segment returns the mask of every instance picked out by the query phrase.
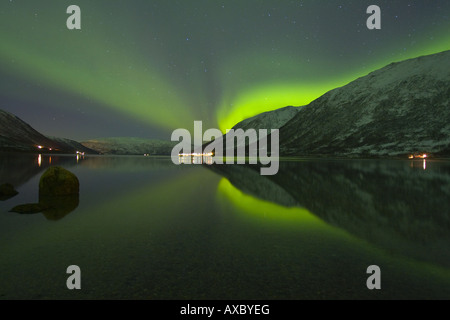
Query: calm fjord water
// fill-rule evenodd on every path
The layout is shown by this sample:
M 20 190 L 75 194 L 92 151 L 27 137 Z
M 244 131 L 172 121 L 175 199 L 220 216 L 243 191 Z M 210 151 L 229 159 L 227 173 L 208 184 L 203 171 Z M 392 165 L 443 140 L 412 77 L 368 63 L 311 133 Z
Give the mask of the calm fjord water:
M 78 161 L 74 156 L 34 156 L 1 154 L 0 159 L 0 184 L 7 182 L 14 184 L 19 192 L 16 197 L 0 202 L 0 299 L 257 299 L 327 299 L 450 298 L 450 161 L 308 160 L 282 161 L 279 173 L 273 177 L 261 177 L 255 168 L 244 166 L 176 166 L 167 158 L 137 157 L 87 157 Z M 22 215 L 8 212 L 13 206 L 38 202 L 38 185 L 40 176 L 49 165 L 61 165 L 77 175 L 80 181 L 79 205 L 72 211 L 49 216 L 44 214 Z M 81 269 L 82 290 L 71 291 L 66 288 L 66 267 L 77 264 Z M 377 264 L 381 269 L 381 290 L 368 291 L 366 268 Z

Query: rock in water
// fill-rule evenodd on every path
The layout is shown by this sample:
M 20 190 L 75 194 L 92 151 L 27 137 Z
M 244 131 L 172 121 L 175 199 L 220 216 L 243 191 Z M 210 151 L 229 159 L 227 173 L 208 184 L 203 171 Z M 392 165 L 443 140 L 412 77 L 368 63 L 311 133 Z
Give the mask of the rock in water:
M 76 195 L 56 196 L 47 196 L 39 195 L 39 204 L 47 208 L 41 212 L 48 220 L 56 221 L 63 218 L 77 208 L 79 204 L 79 196 L 77 193 Z
M 1 201 L 10 199 L 11 198 L 17 195 L 18 193 L 11 184 L 7 183 L 5 184 L 0 185 L 0 199 Z
M 57 221 L 63 218 L 77 208 L 79 203 L 79 194 L 74 195 L 56 196 L 39 196 L 39 203 L 19 205 L 10 210 L 10 212 L 22 214 L 32 214 L 41 213 L 49 220 Z
M 63 168 L 55 166 L 48 169 L 42 176 L 39 183 L 39 196 L 57 196 L 74 195 L 79 194 L 79 180 L 74 174 Z
M 61 167 L 51 167 L 41 177 L 39 184 L 39 203 L 35 204 L 25 204 L 14 207 L 10 212 L 25 214 L 43 213 L 46 218 L 50 220 L 59 220 L 77 208 L 79 201 L 79 180 L 74 174 Z
M 17 206 L 10 210 L 10 212 L 11 212 L 22 214 L 33 214 L 42 212 L 48 209 L 49 208 L 45 205 L 38 203 L 40 204 L 26 204 Z

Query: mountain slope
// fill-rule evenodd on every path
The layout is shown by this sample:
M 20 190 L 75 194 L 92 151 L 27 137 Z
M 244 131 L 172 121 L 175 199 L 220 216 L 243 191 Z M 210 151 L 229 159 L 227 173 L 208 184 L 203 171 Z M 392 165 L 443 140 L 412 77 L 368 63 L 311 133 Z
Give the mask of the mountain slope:
M 173 147 L 178 143 L 176 142 L 158 140 L 150 140 L 138 138 L 102 138 L 100 139 L 95 139 L 82 142 L 80 143 L 84 146 L 93 149 L 103 154 L 130 155 L 140 155 L 144 154 L 155 155 L 170 155 Z
M 49 138 L 65 148 L 65 149 L 69 149 L 81 152 L 85 152 L 91 154 L 98 154 L 98 151 L 89 148 L 76 141 L 70 139 L 55 137 L 47 137 Z
M 363 156 L 388 156 L 403 155 L 416 152 L 425 152 L 437 154 L 450 154 L 450 50 L 440 53 L 391 64 L 364 77 L 358 79 L 343 87 L 331 91 L 301 109 L 280 131 L 280 154 L 285 155 L 340 155 Z
M 246 119 L 236 124 L 232 129 L 236 130 L 238 129 L 242 129 L 245 131 L 252 129 L 256 130 L 258 132 L 259 129 L 267 129 L 269 135 L 272 129 L 279 129 L 283 126 L 297 114 L 300 109 L 299 107 L 288 106 L 286 107 L 267 112 L 262 113 L 253 117 Z M 227 140 L 227 134 L 222 136 L 223 148 L 223 154 L 226 154 L 226 150 L 228 149 L 227 144 L 232 142 Z M 234 148 L 240 146 L 245 144 L 247 147 L 249 143 L 248 139 L 244 142 L 235 141 Z M 211 143 L 209 141 L 203 145 L 203 149 Z
M 36 151 L 38 145 L 52 148 L 56 148 L 58 146 L 55 142 L 38 132 L 29 125 L 14 115 L 6 111 L 0 110 L 0 149 L 6 150 L 9 149 L 15 149 L 23 151 Z
M 233 129 L 245 129 L 243 130 L 252 129 L 256 129 L 254 130 L 263 129 L 278 129 L 283 126 L 297 114 L 300 109 L 301 108 L 289 106 L 282 108 L 276 110 L 263 113 L 247 119 L 240 122 L 233 127 Z
M 96 153 L 94 151 L 82 146 L 76 147 L 78 146 L 76 142 L 68 139 L 53 138 L 47 137 L 37 131 L 18 117 L 6 111 L 0 110 L 0 151 L 8 151 L 35 152 L 41 150 L 46 152 L 51 151 L 74 153 L 77 151 L 92 153 Z M 39 150 L 38 146 L 42 146 L 43 148 Z

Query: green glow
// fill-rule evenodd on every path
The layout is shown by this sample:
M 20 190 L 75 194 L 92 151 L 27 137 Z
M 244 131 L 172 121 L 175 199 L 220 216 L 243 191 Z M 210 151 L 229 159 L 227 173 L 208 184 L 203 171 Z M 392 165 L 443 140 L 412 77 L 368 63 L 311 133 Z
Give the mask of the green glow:
M 278 84 L 271 84 L 263 85 L 244 91 L 236 96 L 232 103 L 228 101 L 224 103 L 218 112 L 217 119 L 220 129 L 225 132 L 239 122 L 260 113 L 277 109 L 286 106 L 302 106 L 306 105 L 331 89 L 336 87 L 330 85 L 326 87 L 322 86 L 321 87 L 299 83 L 280 83 Z M 232 104 L 230 109 L 225 107 Z
M 444 267 L 402 256 L 386 256 L 385 250 L 381 249 L 366 242 L 341 229 L 328 224 L 317 217 L 305 208 L 295 207 L 290 208 L 282 206 L 247 195 L 236 188 L 224 177 L 220 182 L 217 189 L 217 196 L 218 200 L 224 200 L 224 204 L 231 203 L 236 212 L 241 212 L 254 223 L 262 221 L 263 225 L 273 228 L 278 225 L 284 228 L 294 227 L 298 232 L 309 233 L 312 239 L 317 235 L 328 240 L 336 246 L 344 244 L 349 248 L 363 252 L 372 256 L 376 256 L 381 261 L 386 261 L 391 265 L 395 265 L 401 273 L 406 270 L 414 276 L 421 277 L 428 280 L 430 275 L 436 276 L 442 281 L 448 282 L 450 278 L 450 270 Z M 318 237 L 316 241 L 320 241 Z
M 0 56 L 4 59 L 20 59 L 22 63 L 17 67 L 16 72 L 25 73 L 30 77 L 51 86 L 57 87 L 84 97 L 92 99 L 117 110 L 126 112 L 137 119 L 146 121 L 151 124 L 172 128 L 180 126 L 186 118 L 193 118 L 188 112 L 187 108 L 177 108 L 173 107 L 183 105 L 180 99 L 169 93 L 177 91 L 167 84 L 153 76 L 140 71 L 133 71 L 133 75 L 125 76 L 128 72 L 118 64 L 114 71 L 103 62 L 96 63 L 97 68 L 93 70 L 82 68 L 62 62 L 55 61 L 50 57 L 30 54 L 28 49 L 8 45 L 6 41 L 2 41 L 0 48 Z M 123 75 L 119 79 L 113 76 L 113 72 L 119 72 Z M 64 108 L 64 101 L 60 104 Z M 1 37 L 5 40 L 4 34 Z
M 422 47 L 393 53 L 391 48 L 384 49 L 378 56 L 380 57 L 365 63 L 363 68 L 359 67 L 357 63 L 349 69 L 339 72 L 329 72 L 323 71 L 328 69 L 332 70 L 336 68 L 329 62 L 319 66 L 311 66 L 304 63 L 305 57 L 298 56 L 298 61 L 281 56 L 275 59 L 279 62 L 274 66 L 274 57 L 264 55 L 257 53 L 248 53 L 239 59 L 232 60 L 223 66 L 223 74 L 222 85 L 226 90 L 217 112 L 217 121 L 221 130 L 225 132 L 239 122 L 260 113 L 274 110 L 287 106 L 305 106 L 329 91 L 343 86 L 353 81 L 385 66 L 392 63 L 449 50 L 450 37 L 446 31 L 435 38 L 432 42 L 422 38 L 421 42 L 427 44 Z M 237 77 L 226 76 L 225 70 L 232 70 L 237 71 Z M 243 79 L 243 84 L 238 88 L 235 83 L 236 79 Z M 267 78 L 274 79 L 268 83 Z
M 281 206 L 273 203 L 255 198 L 242 192 L 231 184 L 226 178 L 222 178 L 217 189 L 219 196 L 223 196 L 235 206 L 247 214 L 256 217 L 263 217 L 271 222 L 284 222 L 289 224 L 293 222 L 298 223 L 307 224 L 308 228 L 315 227 L 326 227 L 330 229 L 333 229 L 320 219 L 315 216 L 306 209 L 305 208 L 295 207 L 290 208 Z
M 0 31 L 0 58 L 9 63 L 2 63 L 1 68 L 15 77 L 19 76 L 32 79 L 36 82 L 96 101 L 103 105 L 125 113 L 130 116 L 156 126 L 168 128 L 176 128 L 184 125 L 187 119 L 193 121 L 194 117 L 181 94 L 156 67 L 159 62 L 159 54 L 155 49 L 154 57 L 146 57 L 141 53 L 126 47 L 124 43 L 113 41 L 105 44 L 105 39 L 111 38 L 111 31 L 95 25 L 95 21 L 100 21 L 102 13 L 90 8 L 83 8 L 97 16 L 90 21 L 83 20 L 82 31 L 70 31 L 64 28 L 65 10 L 64 4 L 59 4 L 42 13 L 38 22 L 32 23 L 33 27 L 30 27 L 30 17 L 18 12 L 14 20 L 2 19 Z M 65 101 L 58 101 L 61 108 L 65 108 Z M 62 17 L 61 21 L 55 22 L 52 17 Z M 27 42 L 22 40 L 22 35 L 26 35 Z M 54 28 L 59 23 L 64 27 Z M 50 98 L 39 96 L 41 100 Z M 24 94 L 19 91 L 12 94 Z
M 119 196 L 112 198 L 110 202 L 106 201 L 93 201 L 89 208 L 79 207 L 65 219 L 60 220 L 61 223 L 79 224 L 81 229 L 87 231 L 82 235 L 92 242 L 100 233 L 104 241 L 119 242 L 127 237 L 127 232 L 132 229 L 135 237 L 147 238 L 150 230 L 155 233 L 164 230 L 170 229 L 170 222 L 179 221 L 181 216 L 188 220 L 190 215 L 182 215 L 178 213 L 186 211 L 190 212 L 188 204 L 190 200 L 196 197 L 200 191 L 199 187 L 207 183 L 214 183 L 216 177 L 200 175 L 194 171 L 181 172 L 177 175 L 156 183 L 152 182 L 140 187 L 132 187 Z M 88 168 L 91 170 L 105 170 L 115 174 L 123 170 L 122 174 L 127 171 L 142 170 L 142 168 L 122 167 L 107 170 L 100 165 Z M 76 237 L 68 231 L 61 233 L 47 224 L 42 228 L 49 228 L 47 235 L 50 237 L 51 231 L 55 231 L 59 241 Z M 153 168 L 147 166 L 145 170 L 152 170 L 160 172 L 167 168 Z M 42 238 L 38 241 L 49 241 L 56 244 L 58 241 Z M 27 238 L 31 236 L 25 231 L 19 235 Z M 178 201 L 166 201 L 175 197 Z M 70 231 L 76 233 L 78 229 L 74 229 Z
M 193 17 L 199 9 L 191 3 L 172 5 L 155 4 L 144 1 L 130 5 L 123 3 L 112 4 L 106 1 L 93 1 L 79 0 L 77 4 L 82 8 L 82 31 L 70 31 L 65 28 L 66 10 L 71 1 L 24 1 L 5 1 L 0 4 L 0 70 L 12 78 L 11 84 L 3 94 L 34 102 L 53 103 L 53 107 L 74 108 L 61 98 L 77 95 L 151 125 L 167 129 L 190 128 L 194 120 L 204 120 L 206 127 L 217 126 L 224 131 L 240 121 L 258 114 L 290 105 L 299 106 L 305 105 L 331 90 L 393 62 L 448 50 L 450 41 L 447 25 L 442 22 L 433 26 L 424 18 L 422 30 L 410 38 L 406 32 L 389 34 L 384 31 L 376 34 L 377 46 L 372 45 L 375 33 L 367 33 L 367 40 L 372 40 L 370 48 L 361 44 L 361 38 L 353 34 L 346 38 L 336 33 L 324 23 L 316 43 L 305 39 L 314 29 L 287 24 L 276 27 L 255 15 L 241 15 L 235 10 L 226 11 L 212 3 L 201 4 L 209 15 Z M 15 85 L 18 80 L 25 80 L 63 93 L 57 97 L 47 97 L 40 92 L 23 92 L 23 88 Z M 322 13 L 323 4 L 310 2 L 310 8 Z M 246 23 L 228 25 L 232 16 Z M 293 4 L 287 2 L 279 8 L 284 10 Z M 241 33 L 237 35 L 235 28 L 242 28 Z M 317 21 L 308 23 L 304 25 L 313 26 Z

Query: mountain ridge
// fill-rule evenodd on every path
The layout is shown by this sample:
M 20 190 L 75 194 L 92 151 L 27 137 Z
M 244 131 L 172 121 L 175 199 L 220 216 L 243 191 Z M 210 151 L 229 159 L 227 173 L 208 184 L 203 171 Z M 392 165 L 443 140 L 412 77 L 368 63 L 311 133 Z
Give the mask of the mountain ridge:
M 450 154 L 450 114 L 449 104 L 450 94 L 450 50 L 390 64 L 363 77 L 357 79 L 342 87 L 333 89 L 304 107 L 280 129 L 280 154 L 287 156 L 323 155 L 328 156 L 396 156 L 424 152 L 436 154 Z
M 0 109 L 0 151 L 21 152 L 47 152 L 70 153 L 74 153 L 77 151 L 91 153 L 97 153 L 95 151 L 80 145 L 75 141 L 69 139 L 48 137 L 34 129 L 33 127 L 15 115 L 9 112 Z
M 83 146 L 96 150 L 102 154 L 123 155 L 140 155 L 144 154 L 149 155 L 170 155 L 173 147 L 178 143 L 176 142 L 166 141 L 162 140 L 131 137 L 111 137 L 107 138 L 103 138 L 93 139 L 81 142 Z

